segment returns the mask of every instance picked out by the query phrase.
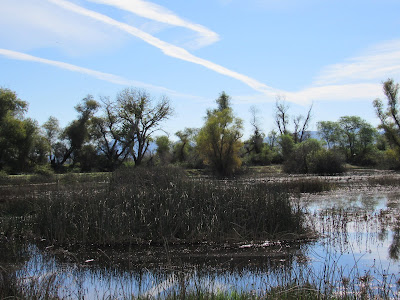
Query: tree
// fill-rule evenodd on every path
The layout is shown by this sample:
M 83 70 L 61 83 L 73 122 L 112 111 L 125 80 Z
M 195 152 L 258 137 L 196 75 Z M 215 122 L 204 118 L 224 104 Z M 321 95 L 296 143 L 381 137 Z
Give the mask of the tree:
M 123 120 L 119 115 L 117 105 L 108 98 L 103 98 L 101 101 L 102 116 L 92 118 L 92 134 L 98 149 L 102 154 L 103 161 L 102 165 L 102 169 L 110 171 L 114 170 L 124 162 L 130 153 L 130 150 L 132 146 L 133 140 L 124 136 L 123 124 Z
M 373 127 L 361 118 L 357 116 L 344 116 L 340 118 L 338 123 L 341 130 L 342 142 L 342 147 L 345 151 L 347 160 L 349 162 L 354 162 L 362 160 L 362 155 L 365 155 L 365 151 L 369 145 L 371 145 L 374 141 L 376 132 Z
M 17 97 L 16 93 L 8 89 L 0 88 L 0 169 L 6 169 L 11 172 L 16 172 L 27 171 L 32 167 L 35 162 L 36 157 L 33 154 L 35 145 L 39 145 L 35 142 L 38 135 L 38 127 L 36 122 L 31 119 L 24 119 L 24 114 L 27 110 L 28 104 Z
M 246 163 L 253 165 L 265 165 L 270 163 L 270 160 L 268 156 L 269 152 L 269 148 L 267 146 L 264 142 L 265 134 L 261 131 L 259 122 L 259 118 L 257 114 L 257 110 L 255 106 L 250 107 L 251 118 L 250 122 L 253 128 L 253 132 L 249 139 L 245 141 L 243 150 L 244 150 L 243 158 Z
M 287 128 L 289 123 L 289 116 L 287 110 L 288 112 L 289 107 L 285 102 L 285 98 L 281 96 L 278 96 L 276 100 L 275 109 L 276 109 L 275 114 L 275 121 L 279 131 L 280 135 L 284 135 L 289 133 Z
M 312 104 L 310 107 L 305 117 L 300 115 L 293 117 L 293 122 L 294 130 L 290 132 L 289 127 L 290 117 L 288 113 L 289 107 L 286 103 L 284 97 L 278 96 L 276 100 L 275 109 L 275 122 L 278 128 L 280 135 L 292 134 L 294 143 L 300 143 L 309 137 L 308 136 L 307 131 L 311 118 Z
M 313 139 L 309 139 L 305 141 L 297 144 L 293 144 L 294 146 L 289 155 L 285 161 L 283 167 L 284 171 L 288 173 L 301 173 L 305 174 L 311 172 L 311 160 L 314 155 L 321 149 L 320 141 Z
M 60 168 L 68 159 L 72 159 L 72 165 L 79 163 L 81 159 L 80 156 L 82 147 L 88 142 L 90 138 L 89 129 L 91 120 L 99 107 L 99 103 L 94 100 L 93 96 L 88 95 L 74 108 L 78 113 L 78 118 L 70 123 L 62 132 L 60 136 L 62 142 L 61 142 L 54 146 L 56 148 L 54 157 L 51 163 L 54 168 Z
M 191 152 L 193 152 L 195 147 L 193 145 L 195 142 L 195 138 L 197 135 L 199 131 L 197 128 L 186 128 L 182 131 L 179 131 L 174 134 L 179 138 L 179 142 L 175 143 L 173 151 L 174 159 L 174 160 L 179 162 L 182 163 L 188 160 L 189 155 L 190 156 Z
M 156 152 L 161 164 L 165 164 L 170 162 L 171 158 L 171 152 L 170 154 L 171 145 L 171 141 L 170 141 L 168 136 L 166 135 L 162 135 L 164 136 L 158 136 L 155 140 L 157 147 L 157 148 Z
M 234 117 L 232 109 L 230 105 L 230 97 L 224 92 L 222 92 L 217 100 L 218 108 L 213 110 L 208 110 L 205 125 L 201 128 L 197 138 L 197 146 L 206 164 L 209 164 L 216 173 L 223 176 L 228 176 L 233 174 L 241 165 L 241 161 L 239 157 L 239 151 L 242 145 L 240 139 L 242 136 L 242 121 L 238 118 Z
M 307 137 L 307 131 L 311 118 L 312 105 L 311 105 L 306 116 L 304 117 L 301 115 L 299 115 L 293 119 L 294 125 L 294 132 L 293 134 L 295 143 L 300 143 L 304 141 Z
M 385 130 L 385 134 L 391 146 L 395 148 L 400 154 L 400 121 L 398 93 L 399 93 L 399 83 L 395 84 L 393 79 L 389 79 L 383 83 L 383 90 L 385 95 L 387 99 L 387 106 L 385 107 L 381 99 L 378 98 L 374 100 L 373 104 L 377 115 L 380 119 L 381 123 L 380 127 Z
M 338 122 L 326 121 L 321 121 L 317 123 L 318 133 L 322 139 L 326 142 L 328 149 L 330 149 L 334 146 L 338 144 L 340 140 L 341 130 L 339 125 Z
M 47 142 L 47 143 L 49 150 L 49 161 L 53 161 L 55 158 L 54 159 L 55 150 L 55 146 L 60 133 L 59 120 L 52 116 L 50 116 L 48 120 L 42 125 L 42 128 L 44 132 L 44 136 Z
M 118 116 L 122 119 L 122 126 L 121 135 L 124 143 L 130 145 L 130 153 L 132 156 L 136 166 L 140 165 L 149 146 L 153 133 L 161 129 L 160 124 L 171 116 L 173 112 L 168 98 L 164 95 L 153 107 L 153 100 L 150 95 L 146 91 L 128 88 L 120 92 L 117 97 Z

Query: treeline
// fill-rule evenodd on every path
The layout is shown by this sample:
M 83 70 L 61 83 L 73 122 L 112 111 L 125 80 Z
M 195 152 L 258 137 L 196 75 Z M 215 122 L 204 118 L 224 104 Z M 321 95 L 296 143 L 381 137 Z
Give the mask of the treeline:
M 399 85 L 390 79 L 383 83 L 383 88 L 387 101 L 386 105 L 378 98 L 372 103 L 382 123 L 377 129 L 358 116 L 344 116 L 335 122 L 329 121 L 317 122 L 318 136 L 310 136 L 308 129 L 312 114 L 312 105 L 306 114 L 293 117 L 289 113 L 289 107 L 283 98 L 277 98 L 275 109 L 275 119 L 276 129 L 266 134 L 262 130 L 256 108 L 251 106 L 251 118 L 252 134 L 248 140 L 242 142 L 243 121 L 234 115 L 228 95 L 223 91 L 216 100 L 217 108 L 206 110 L 203 128 L 185 128 L 175 133 L 178 141 L 173 143 L 168 135 L 159 135 L 162 130 L 162 122 L 172 116 L 173 110 L 167 97 L 156 100 L 146 91 L 129 88 L 119 92 L 114 101 L 106 96 L 97 101 L 90 95 L 83 99 L 75 108 L 77 114 L 76 118 L 64 128 L 60 128 L 58 120 L 53 116 L 40 126 L 37 121 L 24 117 L 28 107 L 26 102 L 18 98 L 15 92 L 8 89 L 0 89 L 0 172 L 9 174 L 28 173 L 50 174 L 54 172 L 73 172 L 112 171 L 123 165 L 155 165 L 176 164 L 188 168 L 209 168 L 218 175 L 229 176 L 238 171 L 242 166 L 282 164 L 283 170 L 289 173 L 307 173 L 330 174 L 343 172 L 345 163 L 366 166 L 400 169 L 400 116 L 398 110 L 398 97 Z

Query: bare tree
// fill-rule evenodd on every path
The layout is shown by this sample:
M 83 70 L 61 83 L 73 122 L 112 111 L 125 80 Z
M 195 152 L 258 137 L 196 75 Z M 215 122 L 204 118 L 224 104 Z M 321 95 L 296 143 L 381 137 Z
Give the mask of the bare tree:
M 276 110 L 275 115 L 275 121 L 278 127 L 278 129 L 281 135 L 288 134 L 287 125 L 288 127 L 289 121 L 289 116 L 287 112 L 289 108 L 290 107 L 286 104 L 286 100 L 285 96 L 278 95 L 276 98 L 276 102 L 275 109 Z
M 311 119 L 312 103 L 311 105 L 306 116 L 299 115 L 293 119 L 294 127 L 294 131 L 293 135 L 295 144 L 296 143 L 300 143 L 304 141 L 307 137 L 307 130 Z
M 113 170 L 124 162 L 130 153 L 130 148 L 133 141 L 128 139 L 124 139 L 122 129 L 122 119 L 119 117 L 116 104 L 114 103 L 107 97 L 101 99 L 103 115 L 100 117 L 93 117 L 92 122 L 93 129 L 92 132 L 93 136 L 97 144 L 97 148 L 103 153 L 106 162 L 104 168 L 109 170 Z
M 293 134 L 293 139 L 295 143 L 300 143 L 304 141 L 307 137 L 307 130 L 309 126 L 312 117 L 311 113 L 313 105 L 311 104 L 306 116 L 300 115 L 292 118 L 293 122 L 294 130 L 292 133 L 289 129 L 290 116 L 288 115 L 289 106 L 286 102 L 285 96 L 278 95 L 276 99 L 275 112 L 275 122 L 278 128 L 280 135 Z
M 132 88 L 127 88 L 120 92 L 117 97 L 118 115 L 122 120 L 122 134 L 125 143 L 129 143 L 131 146 L 130 152 L 134 160 L 136 166 L 140 165 L 144 156 L 148 149 L 151 139 L 152 134 L 156 131 L 160 130 L 160 123 L 172 115 L 173 111 L 168 98 L 164 95 L 153 107 L 153 100 L 150 95 L 150 94 L 143 90 L 139 90 Z

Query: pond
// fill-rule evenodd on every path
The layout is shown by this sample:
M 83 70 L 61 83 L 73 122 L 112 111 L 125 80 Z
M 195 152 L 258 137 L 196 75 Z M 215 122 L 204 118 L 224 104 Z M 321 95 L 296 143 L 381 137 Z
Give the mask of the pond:
M 199 291 L 208 292 L 243 292 L 261 296 L 277 286 L 303 286 L 311 285 L 331 295 L 376 295 L 386 298 L 400 298 L 400 266 L 399 262 L 400 250 L 400 189 L 389 186 L 371 186 L 367 185 L 349 186 L 334 191 L 312 194 L 302 194 L 298 200 L 306 209 L 309 224 L 318 232 L 320 238 L 311 240 L 291 241 L 282 240 L 227 245 L 199 244 L 187 246 L 168 245 L 156 246 L 133 246 L 128 249 L 99 249 L 95 247 L 82 249 L 76 248 L 67 250 L 46 245 L 46 241 L 26 247 L 29 258 L 19 269 L 17 273 L 27 287 L 37 282 L 36 289 L 46 289 L 52 283 L 53 293 L 66 298 L 124 298 L 134 296 L 155 297 Z

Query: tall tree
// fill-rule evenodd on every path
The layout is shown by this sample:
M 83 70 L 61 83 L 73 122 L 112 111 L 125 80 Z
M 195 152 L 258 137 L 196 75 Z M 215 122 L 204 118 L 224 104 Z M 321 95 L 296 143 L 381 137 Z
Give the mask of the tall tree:
M 149 93 L 145 91 L 132 88 L 127 88 L 120 92 L 117 97 L 118 115 L 122 120 L 122 134 L 124 142 L 131 145 L 130 151 L 136 166 L 140 165 L 151 142 L 153 133 L 161 129 L 160 124 L 172 115 L 173 111 L 168 98 L 164 96 L 153 106 L 153 100 Z
M 52 161 L 53 168 L 58 168 L 64 164 L 68 159 L 72 159 L 73 166 L 80 161 L 80 156 L 82 148 L 86 142 L 88 142 L 90 137 L 89 130 L 91 119 L 94 115 L 99 107 L 99 103 L 94 100 L 93 96 L 88 95 L 74 108 L 78 113 L 78 118 L 70 123 L 61 133 L 60 138 L 64 141 L 54 146 L 58 149 L 54 152 L 56 153 Z
M 279 96 L 276 98 L 275 109 L 275 122 L 278 128 L 280 135 L 292 134 L 294 143 L 300 143 L 308 138 L 307 131 L 309 125 L 311 120 L 312 104 L 310 107 L 306 115 L 307 116 L 299 115 L 292 118 L 293 124 L 293 131 L 289 130 L 290 118 L 288 111 L 290 106 L 287 104 L 284 96 Z
M 378 98 L 374 100 L 373 104 L 377 115 L 381 122 L 380 128 L 384 129 L 387 138 L 390 144 L 396 148 L 399 153 L 400 151 L 400 125 L 399 102 L 398 96 L 399 90 L 399 84 L 397 83 L 395 84 L 393 79 L 389 79 L 383 83 L 383 90 L 385 95 L 387 99 L 387 106 L 385 107 L 382 100 Z
M 101 153 L 104 160 L 102 168 L 111 171 L 115 169 L 123 163 L 129 155 L 133 140 L 128 138 L 124 137 L 123 120 L 118 113 L 118 106 L 108 98 L 102 98 L 101 102 L 102 102 L 101 108 L 103 114 L 99 117 L 94 117 L 92 120 L 92 134 L 96 144 Z
M 340 140 L 341 130 L 339 125 L 338 122 L 328 121 L 321 121 L 317 123 L 318 133 L 321 138 L 326 142 L 328 149 L 330 149 L 334 146 L 338 144 Z
M 8 89 L 0 88 L 0 169 L 8 168 L 8 171 L 15 172 L 27 171 L 31 166 L 30 159 L 30 155 L 36 142 L 35 137 L 37 136 L 38 128 L 36 122 L 30 119 L 24 119 L 24 114 L 27 110 L 28 104 L 24 101 L 18 98 L 16 93 Z
M 61 132 L 58 119 L 52 116 L 50 116 L 48 120 L 42 125 L 42 128 L 44 132 L 44 136 L 47 142 L 47 143 L 49 150 L 49 160 L 50 162 L 54 160 L 55 151 L 56 143 Z
M 287 105 L 284 97 L 282 96 L 278 96 L 276 100 L 275 107 L 275 121 L 279 131 L 280 135 L 284 135 L 289 133 L 288 128 L 289 121 L 290 119 L 288 113 L 289 106 Z
M 175 143 L 173 152 L 174 154 L 174 160 L 180 162 L 180 163 L 185 162 L 190 154 L 191 151 L 193 151 L 193 145 L 195 142 L 195 138 L 197 135 L 199 130 L 196 128 L 186 128 L 182 131 L 179 131 L 174 134 L 179 138 L 179 142 Z
M 242 121 L 238 118 L 234 117 L 232 109 L 230 105 L 230 97 L 224 92 L 222 92 L 217 100 L 218 108 L 213 110 L 208 110 L 205 125 L 201 128 L 197 138 L 197 146 L 206 163 L 210 165 L 214 171 L 220 175 L 226 176 L 234 173 L 241 165 L 241 161 L 239 157 L 239 151 L 242 145 L 240 139 L 242 136 Z

